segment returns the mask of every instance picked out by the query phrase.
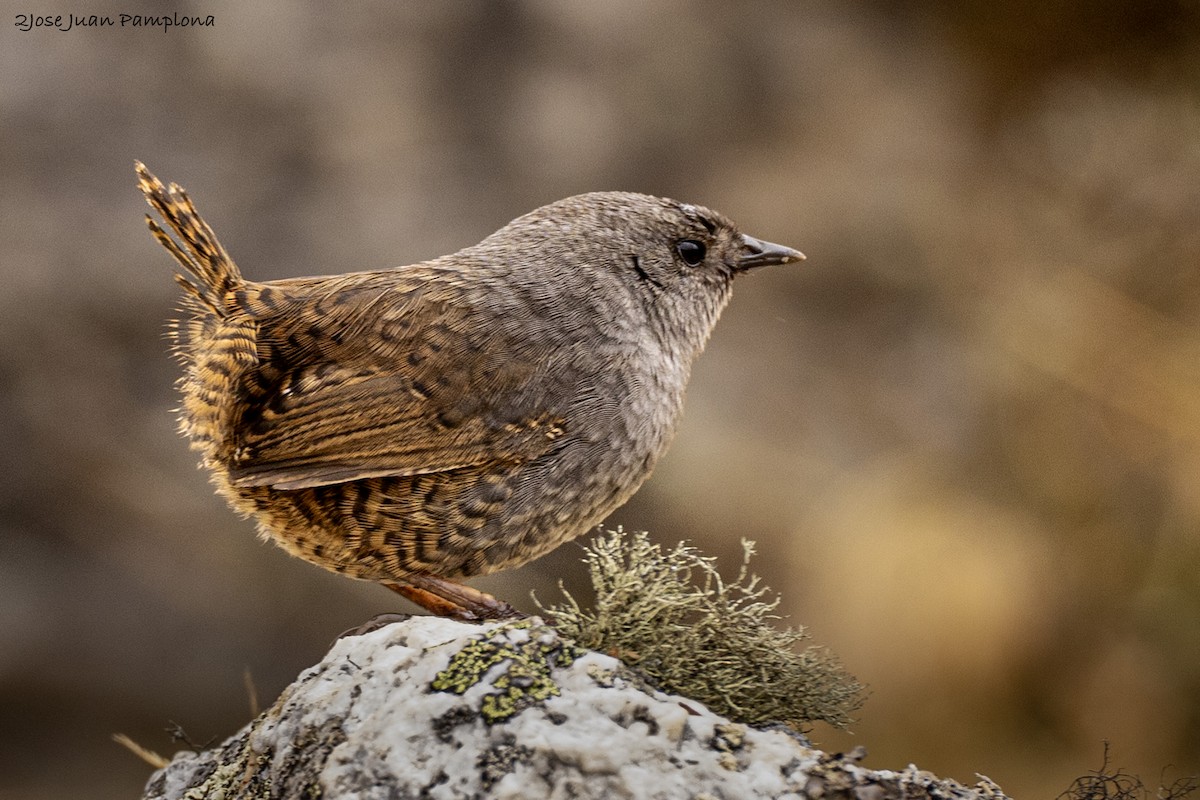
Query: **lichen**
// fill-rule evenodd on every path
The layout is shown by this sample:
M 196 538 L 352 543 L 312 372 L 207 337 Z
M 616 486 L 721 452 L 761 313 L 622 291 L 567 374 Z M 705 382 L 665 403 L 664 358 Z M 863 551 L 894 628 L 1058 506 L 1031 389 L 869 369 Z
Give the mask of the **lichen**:
M 568 666 L 585 652 L 560 637 L 557 631 L 530 618 L 492 628 L 486 635 L 474 638 L 451 658 L 449 665 L 437 675 L 431 685 L 434 690 L 462 695 L 481 682 L 491 669 L 500 664 L 506 665 L 503 672 L 491 681 L 492 691 L 485 693 L 480 701 L 479 715 L 485 722 L 492 724 L 508 719 L 525 709 L 560 693 L 559 688 L 552 678 L 552 670 Z
M 1179 778 L 1169 785 L 1161 778 L 1157 788 L 1153 790 L 1145 784 L 1139 776 L 1129 773 L 1122 768 L 1110 769 L 1110 756 L 1109 743 L 1105 740 L 1101 767 L 1075 779 L 1067 790 L 1061 793 L 1056 800 L 1152 800 L 1182 800 L 1200 792 L 1200 775 L 1191 775 Z
M 223 800 L 234 798 L 249 800 L 275 800 L 280 797 L 314 800 L 323 796 L 319 776 L 332 750 L 346 739 L 339 720 L 331 719 L 319 726 L 305 728 L 281 750 L 257 751 L 251 744 L 252 735 L 268 717 L 264 715 L 255 720 L 242 734 L 229 740 L 208 759 L 195 764 L 179 796 L 184 800 Z M 167 792 L 165 777 L 169 768 L 152 780 L 144 797 L 151 798 L 164 796 Z
M 535 753 L 531 748 L 518 744 L 515 736 L 507 734 L 480 756 L 477 766 L 479 767 L 482 787 L 485 791 L 489 791 L 506 776 L 515 771 L 518 766 L 528 763 Z
M 585 559 L 596 595 L 594 609 L 586 609 L 564 589 L 564 602 L 540 607 L 557 629 L 582 647 L 612 654 L 645 676 L 657 689 L 698 699 L 720 714 L 749 725 L 780 721 L 802 732 L 818 720 L 845 728 L 862 702 L 862 688 L 825 648 L 810 646 L 799 651 L 795 646 L 810 637 L 803 628 L 776 628 L 778 597 L 767 599 L 772 592 L 747 570 L 754 551 L 753 543 L 743 539 L 743 562 L 735 580 L 726 582 L 715 568 L 715 560 L 682 543 L 666 552 L 644 533 L 629 534 L 619 529 L 606 532 L 587 545 Z

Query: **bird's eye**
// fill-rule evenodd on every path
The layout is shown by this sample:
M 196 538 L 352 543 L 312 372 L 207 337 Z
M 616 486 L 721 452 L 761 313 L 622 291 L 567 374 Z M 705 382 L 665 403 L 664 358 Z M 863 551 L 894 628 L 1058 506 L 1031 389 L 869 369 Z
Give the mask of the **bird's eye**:
M 676 249 L 683 261 L 690 266 L 697 266 L 703 261 L 706 254 L 706 247 L 703 243 L 693 240 L 681 240 L 676 244 Z

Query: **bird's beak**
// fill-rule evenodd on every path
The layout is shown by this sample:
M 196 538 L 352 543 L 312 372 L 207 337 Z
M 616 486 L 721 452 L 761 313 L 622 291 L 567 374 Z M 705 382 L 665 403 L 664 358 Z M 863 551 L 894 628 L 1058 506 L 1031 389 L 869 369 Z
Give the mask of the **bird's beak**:
M 742 271 L 764 266 L 777 265 L 801 261 L 806 258 L 803 253 L 785 246 L 764 241 L 742 233 L 742 242 L 741 254 L 737 268 Z

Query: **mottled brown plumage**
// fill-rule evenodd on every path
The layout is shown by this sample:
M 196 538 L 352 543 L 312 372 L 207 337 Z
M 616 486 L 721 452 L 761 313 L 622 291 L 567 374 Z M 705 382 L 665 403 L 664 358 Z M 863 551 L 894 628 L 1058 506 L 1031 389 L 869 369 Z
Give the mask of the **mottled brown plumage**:
M 179 186 L 166 187 L 138 163 L 141 190 L 175 237 L 146 216 L 152 232 L 179 263 L 184 315 L 173 329 L 175 350 L 183 366 L 181 429 L 200 453 L 220 492 L 240 511 L 257 519 L 261 533 L 302 559 L 355 578 L 381 581 L 439 613 L 473 617 L 507 614 L 508 606 L 453 581 L 529 561 L 597 524 L 637 489 L 671 439 L 690 369 L 728 298 L 733 277 L 753 267 L 800 260 L 798 252 L 742 235 L 729 220 L 707 209 L 644 195 L 610 192 L 571 197 L 522 216 L 473 247 L 431 261 L 387 270 L 256 283 L 245 279 Z

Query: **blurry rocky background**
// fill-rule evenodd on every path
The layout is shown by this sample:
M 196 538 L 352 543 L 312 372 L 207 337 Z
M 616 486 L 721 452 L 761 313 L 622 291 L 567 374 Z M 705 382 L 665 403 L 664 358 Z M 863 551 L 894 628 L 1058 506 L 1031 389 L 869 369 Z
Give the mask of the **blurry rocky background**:
M 652 480 L 611 522 L 694 543 L 736 567 L 740 536 L 759 541 L 759 572 L 784 595 L 784 610 L 835 651 L 873 691 L 852 736 L 818 728 L 813 736 L 832 750 L 865 744 L 871 768 L 915 764 L 964 781 L 984 772 L 1016 796 L 1050 798 L 1099 761 L 1107 738 L 1116 761 L 1148 779 L 1200 771 L 1200 5 L 1190 0 L 1001 3 L 651 2 L 240 3 L 213 0 L 176 4 L 179 13 L 215 15 L 215 28 L 17 30 L 16 13 L 158 13 L 151 3 L 7 4 L 0 53 L 0 797 L 134 797 L 150 770 L 108 739 L 119 731 L 162 753 L 180 748 L 164 730 L 177 723 L 197 745 L 230 734 L 249 719 L 245 673 L 266 703 L 340 631 L 402 604 L 391 592 L 323 573 L 265 544 L 214 495 L 173 425 L 175 367 L 160 334 L 177 298 L 167 256 L 145 230 L 133 159 L 186 186 L 248 276 L 261 279 L 402 265 L 466 246 L 531 207 L 580 191 L 619 188 L 672 196 L 720 209 L 756 235 L 803 249 L 809 261 L 744 279 L 693 377 L 683 429 Z M 477 584 L 529 608 L 528 588 L 551 600 L 559 578 L 579 592 L 579 547 L 571 544 L 540 562 Z

